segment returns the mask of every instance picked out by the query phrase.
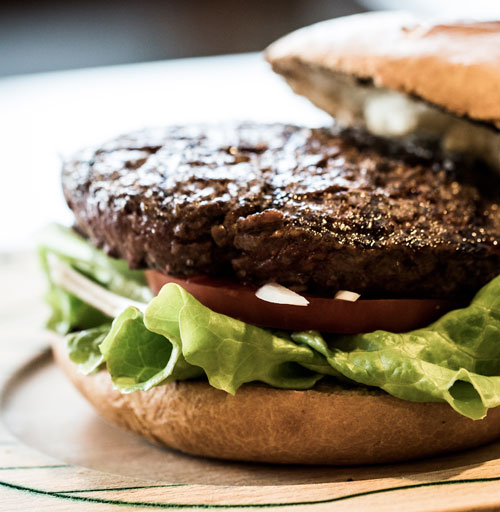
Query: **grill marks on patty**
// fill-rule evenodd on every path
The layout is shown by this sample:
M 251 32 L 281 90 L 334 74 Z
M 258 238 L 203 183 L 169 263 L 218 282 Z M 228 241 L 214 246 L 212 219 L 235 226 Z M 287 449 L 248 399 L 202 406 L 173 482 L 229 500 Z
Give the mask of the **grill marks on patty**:
M 436 157 L 431 149 L 408 143 L 405 148 L 357 131 L 308 130 L 291 126 L 246 124 L 238 126 L 193 126 L 144 131 L 116 139 L 98 149 L 85 150 L 63 166 L 63 187 L 66 198 L 75 215 L 78 229 L 109 254 L 126 259 L 132 267 L 147 267 L 178 275 L 209 274 L 215 276 L 233 276 L 248 284 L 276 281 L 300 291 L 331 294 L 338 289 L 350 289 L 371 297 L 404 296 L 451 297 L 470 294 L 500 272 L 500 180 L 485 170 Z

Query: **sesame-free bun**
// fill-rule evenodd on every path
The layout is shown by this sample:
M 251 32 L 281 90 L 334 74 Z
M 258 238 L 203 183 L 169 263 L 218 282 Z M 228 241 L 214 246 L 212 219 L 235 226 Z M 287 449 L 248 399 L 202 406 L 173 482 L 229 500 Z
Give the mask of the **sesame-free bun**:
M 463 21 L 432 23 L 422 21 L 407 13 L 388 11 L 362 14 L 325 21 L 289 34 L 272 44 L 266 51 L 266 56 L 275 71 L 283 75 L 294 91 L 307 97 L 317 106 L 337 117 L 342 106 L 331 96 L 332 86 L 331 77 L 340 74 L 372 83 L 377 87 L 404 93 L 423 100 L 453 114 L 492 124 L 500 129 L 500 21 L 483 22 Z
M 54 340 L 53 351 L 56 360 L 73 383 L 105 420 L 151 440 L 186 453 L 224 459 L 280 463 L 352 465 L 391 462 L 420 458 L 476 446 L 498 438 L 500 431 L 500 407 L 490 411 L 485 420 L 473 421 L 457 414 L 448 405 L 439 403 L 413 403 L 397 399 L 385 393 L 364 388 L 343 388 L 339 386 L 319 386 L 317 390 L 299 391 L 274 389 L 261 385 L 245 385 L 233 396 L 214 388 L 202 381 L 182 381 L 156 387 L 148 391 L 123 394 L 114 389 L 107 370 L 86 376 L 78 372 L 77 366 L 69 360 L 63 340 Z

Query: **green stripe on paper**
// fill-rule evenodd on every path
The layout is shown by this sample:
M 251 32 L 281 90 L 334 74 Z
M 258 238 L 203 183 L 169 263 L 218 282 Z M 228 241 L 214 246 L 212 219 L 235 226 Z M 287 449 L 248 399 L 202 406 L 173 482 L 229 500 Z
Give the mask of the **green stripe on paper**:
M 120 491 L 135 490 L 147 489 L 162 488 L 166 488 L 187 486 L 192 484 L 188 484 L 178 483 L 176 484 L 150 485 L 146 486 L 133 486 L 129 487 L 109 488 L 83 489 L 62 491 L 58 491 L 58 493 L 63 494 L 81 493 L 104 492 Z
M 500 477 L 487 477 L 489 478 L 466 479 L 423 483 L 366 491 L 327 499 L 311 501 L 274 503 L 254 504 L 203 504 L 136 502 L 86 497 L 65 494 L 64 492 L 48 491 L 30 488 L 11 483 L 0 481 L 0 485 L 8 488 L 34 494 L 58 498 L 70 501 L 74 501 L 122 506 L 150 508 L 173 509 L 180 508 L 218 509 L 241 508 L 266 508 L 290 506 L 302 506 L 333 503 L 361 497 L 397 491 L 429 487 L 491 482 L 500 481 Z
M 45 469 L 50 469 L 67 468 L 72 467 L 72 466 L 65 464 L 63 465 L 39 465 L 17 466 L 6 466 L 0 467 L 0 471 L 11 470 L 22 470 Z

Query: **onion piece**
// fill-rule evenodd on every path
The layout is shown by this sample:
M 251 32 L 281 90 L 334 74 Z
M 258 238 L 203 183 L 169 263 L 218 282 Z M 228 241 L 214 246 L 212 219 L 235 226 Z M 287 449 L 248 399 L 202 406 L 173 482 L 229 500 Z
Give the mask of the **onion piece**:
M 264 301 L 272 303 L 299 306 L 308 306 L 309 302 L 306 298 L 287 288 L 277 283 L 268 283 L 259 288 L 255 293 L 256 297 Z
M 334 299 L 347 301 L 351 302 L 355 302 L 359 299 L 360 295 L 360 294 L 353 292 L 345 290 L 340 290 L 335 294 Z

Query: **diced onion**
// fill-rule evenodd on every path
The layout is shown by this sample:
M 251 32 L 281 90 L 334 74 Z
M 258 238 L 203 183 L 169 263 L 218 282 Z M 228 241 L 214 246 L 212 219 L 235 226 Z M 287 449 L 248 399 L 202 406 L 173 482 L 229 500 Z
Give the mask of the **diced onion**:
M 340 290 L 335 294 L 334 299 L 348 301 L 352 302 L 356 302 L 359 298 L 360 294 L 353 292 L 345 290 Z
M 306 298 L 287 288 L 277 283 L 268 283 L 259 288 L 255 293 L 256 297 L 264 301 L 279 304 L 302 306 L 308 306 L 309 302 Z

